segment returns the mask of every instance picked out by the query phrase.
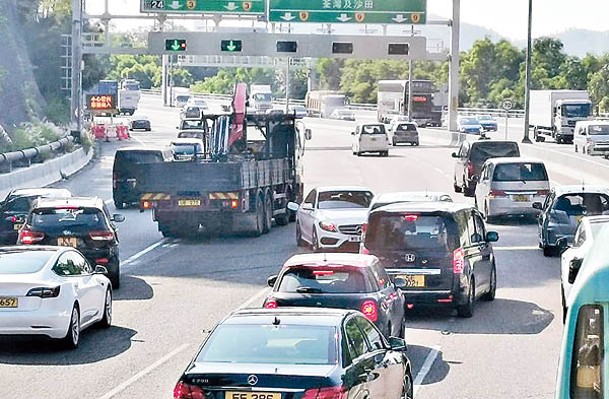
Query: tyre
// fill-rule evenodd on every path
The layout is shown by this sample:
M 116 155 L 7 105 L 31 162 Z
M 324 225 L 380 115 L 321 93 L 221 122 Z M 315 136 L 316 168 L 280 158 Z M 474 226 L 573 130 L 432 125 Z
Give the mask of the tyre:
M 264 204 L 264 215 L 263 234 L 265 234 L 269 233 L 272 227 L 273 209 L 271 197 L 270 195 L 266 195 L 265 197 Z
M 302 236 L 302 232 L 300 226 L 298 222 L 296 222 L 296 243 L 298 247 L 304 247 L 306 246 L 306 242 L 303 240 Z
M 256 203 L 256 223 L 252 232 L 252 236 L 258 237 L 262 235 L 263 233 L 265 221 L 264 222 L 265 217 L 264 212 L 264 205 L 262 200 L 260 196 L 257 196 Z
M 405 375 L 404 376 L 403 389 L 402 394 L 400 399 L 413 399 L 414 391 L 414 386 L 412 376 L 410 370 L 407 370 Z
M 78 306 L 75 304 L 73 307 L 70 321 L 66 335 L 62 340 L 63 346 L 69 349 L 76 349 L 79 343 L 81 330 L 80 325 L 80 316 Z
M 475 299 L 475 282 L 472 277 L 470 280 L 470 285 L 467 298 L 466 303 L 462 304 L 457 307 L 457 313 L 459 317 L 465 318 L 469 318 L 473 316 Z
M 486 301 L 492 301 L 495 299 L 496 293 L 497 284 L 496 277 L 496 268 L 494 264 L 493 267 L 491 271 L 490 282 L 490 287 L 488 292 L 484 294 L 481 298 L 482 299 Z
M 544 257 L 550 257 L 554 256 L 555 252 L 555 247 L 553 246 L 547 245 L 543 245 L 542 248 Z
M 108 275 L 108 277 L 111 283 L 113 291 L 119 288 L 120 288 L 120 262 L 118 258 L 115 258 L 114 262 L 116 263 L 116 272 L 114 272 Z
M 474 197 L 475 193 L 475 187 L 471 187 L 465 183 L 463 187 L 463 192 L 464 196 L 469 197 Z
M 393 146 L 397 146 L 397 144 L 395 140 L 395 139 L 396 138 L 392 139 L 392 144 Z
M 277 226 L 284 226 L 288 225 L 289 221 L 289 210 L 286 208 L 285 212 L 281 214 L 274 217 Z
M 117 199 L 114 199 L 114 205 L 116 209 L 123 209 L 125 205 L 124 202 L 121 201 Z
M 398 331 L 397 337 L 401 338 L 405 338 L 406 319 L 405 314 L 402 318 L 402 320 L 400 326 L 400 331 Z
M 314 227 L 312 234 L 311 247 L 314 253 L 315 252 L 320 252 L 321 248 L 320 248 L 318 239 L 317 234 L 315 229 Z
M 457 193 L 461 193 L 462 191 L 462 187 L 457 184 L 456 179 L 453 179 L 453 184 L 454 192 Z
M 417 141 L 413 144 L 416 146 L 419 146 L 419 141 Z
M 389 156 L 389 151 L 385 151 L 382 155 L 382 156 L 387 157 Z
M 575 144 L 574 149 L 575 153 L 579 152 L 578 151 L 578 146 L 576 145 Z
M 99 327 L 104 328 L 109 328 L 112 323 L 112 292 L 109 288 L 106 292 L 104 303 L 103 316 L 98 325 Z

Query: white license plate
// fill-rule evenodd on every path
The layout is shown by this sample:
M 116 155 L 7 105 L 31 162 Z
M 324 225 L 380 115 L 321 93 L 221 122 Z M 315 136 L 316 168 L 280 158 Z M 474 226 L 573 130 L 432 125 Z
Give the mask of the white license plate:
M 361 242 L 361 237 L 359 236 L 353 236 L 349 237 L 349 242 Z
M 23 225 L 24 224 L 17 223 L 19 224 L 14 224 L 13 229 L 16 231 L 20 230 Z
M 528 202 L 530 201 L 530 197 L 527 195 L 515 195 L 512 197 L 513 201 L 518 202 Z

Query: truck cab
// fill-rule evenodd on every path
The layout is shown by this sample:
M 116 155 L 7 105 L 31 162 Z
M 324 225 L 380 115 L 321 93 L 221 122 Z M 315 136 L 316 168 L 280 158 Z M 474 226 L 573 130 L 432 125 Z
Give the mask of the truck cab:
M 592 104 L 589 100 L 558 100 L 554 108 L 554 124 L 556 131 L 556 135 L 559 137 L 565 137 L 566 141 L 573 142 L 574 130 L 576 122 L 590 120 Z

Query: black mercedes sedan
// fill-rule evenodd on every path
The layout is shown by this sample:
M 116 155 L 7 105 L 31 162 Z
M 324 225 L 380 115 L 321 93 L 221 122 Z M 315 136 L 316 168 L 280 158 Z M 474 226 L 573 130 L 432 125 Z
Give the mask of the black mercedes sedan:
M 413 397 L 413 382 L 410 362 L 406 354 L 406 345 L 403 339 L 391 337 L 387 340 L 369 320 L 357 311 L 340 309 L 310 308 L 285 308 L 281 309 L 248 309 L 236 311 L 218 324 L 210 334 L 175 386 L 173 399 L 327 399 L 366 398 L 407 399 Z
M 268 285 L 274 288 L 264 303 L 265 308 L 290 307 L 317 307 L 340 308 L 358 310 L 379 328 L 385 336 L 405 337 L 405 319 L 404 315 L 405 303 L 403 293 L 392 281 L 377 257 L 371 255 L 336 253 L 297 254 L 285 262 L 278 276 L 269 276 Z

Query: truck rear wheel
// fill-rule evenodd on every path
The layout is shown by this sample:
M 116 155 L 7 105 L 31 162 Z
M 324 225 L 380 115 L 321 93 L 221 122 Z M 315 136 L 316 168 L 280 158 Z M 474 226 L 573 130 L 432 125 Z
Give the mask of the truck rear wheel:
M 167 238 L 170 237 L 175 237 L 176 233 L 175 229 L 173 225 L 169 223 L 158 221 L 158 228 L 162 235 Z
M 268 192 L 266 196 L 265 194 L 264 207 L 264 217 L 263 234 L 269 233 L 272 227 L 273 210 L 272 199 L 271 201 L 271 196 Z
M 264 212 L 264 204 L 262 200 L 261 196 L 257 195 L 255 210 L 256 214 L 255 222 L 253 227 L 252 234 L 255 238 L 261 236 L 264 232 L 265 217 Z

